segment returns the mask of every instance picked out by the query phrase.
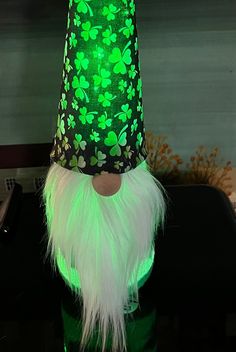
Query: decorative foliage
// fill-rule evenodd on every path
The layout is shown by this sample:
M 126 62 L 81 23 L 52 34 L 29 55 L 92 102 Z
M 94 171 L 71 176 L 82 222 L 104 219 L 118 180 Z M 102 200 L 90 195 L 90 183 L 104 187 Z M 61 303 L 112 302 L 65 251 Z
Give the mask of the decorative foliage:
M 179 155 L 173 153 L 172 149 L 170 147 L 166 142 L 167 136 L 155 136 L 152 132 L 148 131 L 145 133 L 146 137 L 146 147 L 148 154 L 147 161 L 151 168 L 152 173 L 164 184 L 172 183 L 176 183 L 179 177 L 180 173 L 179 167 L 183 162 Z
M 224 162 L 221 158 L 219 161 L 219 148 L 213 148 L 209 153 L 206 147 L 202 146 L 198 147 L 194 155 L 190 156 L 190 162 L 186 163 L 185 168 L 179 169 L 183 162 L 179 155 L 173 153 L 172 149 L 170 147 L 166 142 L 167 136 L 155 136 L 152 132 L 148 131 L 146 134 L 146 147 L 148 154 L 147 160 L 153 174 L 164 184 L 208 184 L 220 188 L 228 195 L 230 195 L 232 191 L 232 177 L 229 175 L 232 170 L 231 161 Z

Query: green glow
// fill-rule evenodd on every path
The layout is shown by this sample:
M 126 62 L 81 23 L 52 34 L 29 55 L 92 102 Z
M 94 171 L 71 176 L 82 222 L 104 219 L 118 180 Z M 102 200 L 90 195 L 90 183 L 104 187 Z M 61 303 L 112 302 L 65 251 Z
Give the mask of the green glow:
M 71 266 L 70 273 L 66 265 L 65 259 L 59 251 L 59 252 L 57 256 L 57 264 L 60 272 L 64 278 L 70 285 L 70 286 L 74 287 L 78 289 L 81 287 L 80 280 L 80 279 L 76 270 L 72 267 Z M 145 283 L 149 276 L 151 272 L 154 261 L 154 249 L 152 249 L 150 256 L 141 263 L 138 273 L 138 286 L 139 288 Z M 129 289 L 132 293 L 132 286 L 133 288 L 134 281 L 131 279 L 129 283 Z
M 63 79 L 61 89 L 57 130 L 53 149 L 51 153 L 51 159 L 66 168 L 75 171 L 91 175 L 98 174 L 104 171 L 115 173 L 124 173 L 139 165 L 146 156 L 142 104 L 142 86 L 139 60 L 135 10 L 135 0 L 112 0 L 109 4 L 107 0 L 69 0 L 69 7 L 64 56 Z M 106 156 L 101 164 L 94 162 L 98 152 Z M 77 139 L 78 135 L 82 135 L 83 149 Z M 131 152 L 126 154 L 128 148 Z

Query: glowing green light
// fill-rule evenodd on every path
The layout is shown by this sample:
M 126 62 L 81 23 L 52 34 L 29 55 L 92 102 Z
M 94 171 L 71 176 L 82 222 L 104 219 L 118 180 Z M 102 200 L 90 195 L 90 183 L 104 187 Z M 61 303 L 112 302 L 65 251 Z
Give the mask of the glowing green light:
M 80 279 L 76 270 L 72 267 L 68 271 L 66 264 L 65 259 L 61 253 L 60 254 L 60 250 L 57 256 L 57 264 L 60 272 L 69 285 L 77 289 L 80 289 L 81 287 Z M 150 256 L 141 263 L 139 268 L 138 275 L 138 286 L 139 288 L 145 283 L 151 272 L 154 261 L 154 249 L 152 249 Z M 132 292 L 132 288 L 134 284 L 134 280 L 131 279 L 129 283 L 129 288 L 130 292 Z

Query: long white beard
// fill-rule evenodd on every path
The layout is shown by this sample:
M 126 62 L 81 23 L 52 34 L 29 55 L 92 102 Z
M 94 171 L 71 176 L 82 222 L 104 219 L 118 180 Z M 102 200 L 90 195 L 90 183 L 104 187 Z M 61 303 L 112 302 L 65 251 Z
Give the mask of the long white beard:
M 163 224 L 165 212 L 165 202 L 163 196 L 164 191 L 160 183 L 151 175 L 145 160 L 136 168 L 122 175 L 121 186 L 118 192 L 111 196 L 101 196 L 94 189 L 92 183 L 92 176 L 71 171 L 62 167 L 55 163 L 51 165 L 46 180 L 43 193 L 43 199 L 45 203 L 49 239 L 47 254 L 50 254 L 52 264 L 56 269 L 56 260 L 59 252 L 64 256 L 68 272 L 72 266 L 77 272 L 80 282 L 80 288 L 70 286 L 82 300 L 83 306 L 83 331 L 81 346 L 85 346 L 97 325 L 102 339 L 102 350 L 104 352 L 108 335 L 111 332 L 113 352 L 126 350 L 126 344 L 124 314 L 124 307 L 128 305 L 130 297 L 129 290 L 129 284 L 132 280 L 132 295 L 138 300 L 138 272 L 141 264 L 150 254 L 153 249 L 154 239 L 159 225 Z

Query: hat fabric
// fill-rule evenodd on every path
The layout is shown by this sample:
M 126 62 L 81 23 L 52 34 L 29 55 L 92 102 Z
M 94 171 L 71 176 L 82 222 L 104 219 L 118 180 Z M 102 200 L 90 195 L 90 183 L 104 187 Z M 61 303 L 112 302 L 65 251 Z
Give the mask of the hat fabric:
M 140 76 L 140 72 L 134 0 L 70 0 L 68 18 L 64 57 L 63 74 L 56 133 L 54 139 L 54 144 L 50 156 L 52 160 L 67 169 L 91 175 L 99 174 L 104 172 L 113 173 L 124 173 L 137 167 L 146 157 L 145 139 L 143 119 L 142 92 L 142 82 Z

